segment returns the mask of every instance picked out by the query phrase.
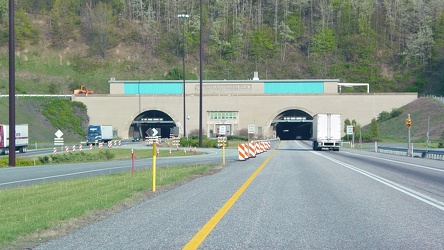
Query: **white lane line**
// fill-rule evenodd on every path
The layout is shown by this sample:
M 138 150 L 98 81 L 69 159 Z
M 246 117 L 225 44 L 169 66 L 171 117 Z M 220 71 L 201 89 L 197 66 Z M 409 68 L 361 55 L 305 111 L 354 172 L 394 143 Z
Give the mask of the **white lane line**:
M 416 167 L 425 169 L 437 171 L 442 172 L 444 172 L 444 169 L 442 169 L 430 167 L 425 166 L 412 163 L 410 163 L 399 161 L 383 158 L 376 157 L 372 156 L 357 154 L 349 152 L 342 151 L 344 152 L 341 153 L 344 153 L 358 156 L 363 157 L 371 158 L 375 159 L 382 160 L 390 162 L 398 163 L 402 164 Z
M 341 165 L 361 174 L 373 179 L 383 184 L 401 192 L 410 196 L 425 203 L 444 211 L 444 202 L 438 200 L 426 195 L 408 188 L 403 186 L 399 184 L 388 180 L 379 176 L 363 170 L 348 164 L 327 156 L 325 156 L 317 152 L 311 151 L 312 153 L 325 158 L 331 161 Z
M 437 168 L 420 165 L 412 163 L 405 162 L 401 161 L 393 160 L 385 158 L 378 157 L 365 155 L 353 153 L 351 152 L 342 151 L 341 153 L 343 153 L 357 156 L 361 157 L 365 157 L 375 159 L 382 160 L 390 162 L 402 164 L 406 165 L 420 168 L 425 169 L 441 172 L 444 172 L 444 169 Z M 305 145 L 303 145 L 298 142 L 297 143 L 298 145 L 303 148 L 309 149 L 310 148 L 306 148 Z
M 44 177 L 28 179 L 24 180 L 14 181 L 10 182 L 0 183 L 0 186 L 4 186 L 5 185 L 21 183 L 34 181 L 41 180 L 50 179 L 54 178 L 70 176 L 88 173 L 98 172 L 102 171 L 119 169 L 126 168 L 130 168 L 127 166 L 123 167 L 117 167 L 100 169 L 84 171 L 66 174 L 56 175 Z

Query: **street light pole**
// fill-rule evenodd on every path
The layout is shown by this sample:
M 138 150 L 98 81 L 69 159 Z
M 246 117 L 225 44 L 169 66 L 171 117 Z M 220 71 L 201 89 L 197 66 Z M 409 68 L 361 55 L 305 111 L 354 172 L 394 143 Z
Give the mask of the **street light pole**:
M 202 65 L 202 40 L 203 42 L 202 29 L 203 24 L 202 17 L 202 12 L 203 14 L 202 7 L 202 0 L 200 0 L 200 15 L 199 20 L 200 18 L 200 24 L 199 28 L 200 32 L 199 31 L 200 36 L 199 49 L 199 68 L 200 66 L 199 75 L 199 147 L 202 147 L 203 139 L 202 141 L 203 134 L 202 127 L 202 123 L 203 115 L 202 117 L 203 107 L 203 103 L 202 99 L 203 93 L 203 87 L 202 70 L 203 66 Z
M 186 99 L 185 95 L 186 91 L 185 80 L 185 21 L 182 22 L 183 26 L 182 39 L 183 51 L 182 55 L 183 65 L 183 119 L 184 137 L 186 137 L 187 136 L 186 123 L 187 118 L 186 113 Z M 190 16 L 187 14 L 178 14 L 177 17 L 180 18 L 187 18 Z

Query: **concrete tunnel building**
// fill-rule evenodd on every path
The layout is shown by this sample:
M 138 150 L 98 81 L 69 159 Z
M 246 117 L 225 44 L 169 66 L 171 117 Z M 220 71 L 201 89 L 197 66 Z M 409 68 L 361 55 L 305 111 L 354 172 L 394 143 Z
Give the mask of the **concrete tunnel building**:
M 203 80 L 202 111 L 202 121 L 203 133 L 209 137 L 215 137 L 219 135 L 236 135 L 241 131 L 254 126 L 254 138 L 272 138 L 279 137 L 284 140 L 303 139 L 309 139 L 311 135 L 312 117 L 318 113 L 340 113 L 343 119 L 355 120 L 362 125 L 366 125 L 382 111 L 390 111 L 394 108 L 398 108 L 417 99 L 417 93 L 369 93 L 369 84 L 356 84 L 340 83 L 338 79 L 299 80 L 261 80 L 255 78 L 251 80 Z M 168 138 L 172 132 L 184 136 L 199 129 L 200 82 L 196 80 L 187 80 L 185 86 L 185 118 L 183 103 L 183 80 L 174 81 L 120 80 L 110 79 L 110 94 L 79 95 L 73 96 L 73 100 L 83 102 L 87 106 L 90 124 L 112 125 L 116 136 L 123 139 L 131 138 L 136 135 L 144 137 L 156 133 L 163 138 Z M 360 86 L 367 86 L 367 93 L 341 93 L 341 87 Z M 187 124 L 184 132 L 184 120 Z

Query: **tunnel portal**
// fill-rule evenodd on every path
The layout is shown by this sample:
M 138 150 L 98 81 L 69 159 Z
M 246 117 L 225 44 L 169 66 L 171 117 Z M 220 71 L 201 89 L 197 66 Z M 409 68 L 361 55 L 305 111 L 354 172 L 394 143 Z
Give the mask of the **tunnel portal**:
M 312 116 L 301 110 L 293 109 L 282 112 L 272 121 L 272 125 L 276 132 L 276 136 L 283 140 L 309 140 L 312 136 Z
M 133 120 L 131 126 L 129 130 L 129 137 L 132 138 L 138 136 L 142 139 L 151 136 L 160 136 L 163 138 L 169 138 L 171 134 L 177 132 L 176 124 L 171 117 L 167 114 L 161 111 L 157 110 L 150 110 L 141 113 Z

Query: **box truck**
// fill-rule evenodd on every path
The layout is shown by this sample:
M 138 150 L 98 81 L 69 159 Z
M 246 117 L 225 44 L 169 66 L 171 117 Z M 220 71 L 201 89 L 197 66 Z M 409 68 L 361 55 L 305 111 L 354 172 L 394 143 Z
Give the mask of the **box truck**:
M 320 150 L 324 148 L 330 150 L 339 151 L 341 140 L 341 114 L 318 114 L 313 117 L 313 127 L 312 131 L 313 135 L 312 139 L 313 143 L 313 150 Z
M 21 124 L 15 126 L 15 150 L 21 152 L 19 153 L 23 153 L 27 152 L 28 142 L 28 124 Z M 9 154 L 10 147 L 9 129 L 9 125 L 4 125 L 0 124 L 0 153 L 3 154 Z
M 113 130 L 111 125 L 90 125 L 88 126 L 87 139 L 87 145 L 92 144 L 103 143 L 107 143 L 107 142 L 112 140 L 113 138 Z

